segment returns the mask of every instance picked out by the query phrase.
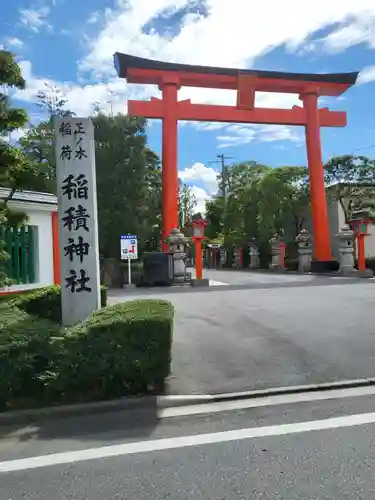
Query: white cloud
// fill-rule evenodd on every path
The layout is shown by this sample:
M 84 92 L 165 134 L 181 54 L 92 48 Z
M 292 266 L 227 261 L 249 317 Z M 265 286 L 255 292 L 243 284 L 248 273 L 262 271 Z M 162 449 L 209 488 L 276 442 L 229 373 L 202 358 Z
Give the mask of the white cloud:
M 217 190 L 218 185 L 217 178 L 218 173 L 215 169 L 210 167 L 206 167 L 203 163 L 197 162 L 191 166 L 179 171 L 179 178 L 186 183 L 190 185 L 197 183 L 201 184 L 205 190 L 209 195 L 213 195 Z
M 126 100 L 129 96 L 126 86 L 123 81 L 117 78 L 112 79 L 105 83 L 79 85 L 69 82 L 55 82 L 49 79 L 38 77 L 33 74 L 32 65 L 30 61 L 20 61 L 20 65 L 23 76 L 27 84 L 26 90 L 18 90 L 13 93 L 13 97 L 20 100 L 31 102 L 35 102 L 35 97 L 39 90 L 43 90 L 47 95 L 49 91 L 46 87 L 45 83 L 57 86 L 61 91 L 63 97 L 68 101 L 66 108 L 72 110 L 79 116 L 87 116 L 93 113 L 93 103 L 99 103 L 103 112 L 109 113 L 112 104 L 112 109 L 113 113 L 126 112 Z M 139 86 L 134 86 L 131 96 L 135 98 L 143 98 L 144 94 L 144 90 Z
M 12 131 L 6 136 L 1 137 L 1 139 L 5 141 L 13 144 L 15 143 L 28 132 L 28 128 L 21 128 Z
M 196 212 L 205 213 L 205 202 L 210 199 L 218 191 L 218 182 L 217 177 L 218 173 L 213 167 L 207 167 L 202 163 L 197 162 L 191 166 L 179 171 L 179 178 L 192 188 L 192 191 L 196 198 L 197 204 L 194 210 Z
M 192 190 L 197 202 L 197 204 L 193 211 L 196 213 L 200 212 L 203 216 L 205 213 L 205 202 L 210 199 L 212 198 L 204 189 L 195 185 L 194 185 L 190 187 L 192 188 Z
M 5 46 L 12 48 L 19 49 L 24 45 L 23 41 L 16 37 L 9 37 L 5 39 Z
M 365 68 L 361 71 L 359 76 L 358 79 L 358 84 L 362 84 L 367 83 L 374 81 L 375 81 L 375 64 L 374 66 L 370 66 Z
M 69 101 L 68 107 L 82 116 L 89 114 L 95 101 L 99 101 L 103 109 L 109 111 L 111 101 L 114 112 L 125 111 L 126 99 L 142 99 L 161 95 L 156 88 L 144 86 L 130 85 L 116 76 L 113 63 L 113 53 L 117 51 L 167 61 L 241 68 L 252 67 L 258 58 L 278 46 L 285 45 L 291 50 L 303 48 L 310 43 L 314 34 L 321 29 L 335 29 L 326 37 L 322 46 L 329 50 L 343 43 L 359 43 L 361 26 L 368 35 L 375 12 L 374 0 L 347 0 L 324 2 L 316 9 L 316 4 L 307 2 L 302 10 L 300 0 L 270 0 L 266 2 L 251 2 L 247 0 L 206 0 L 208 15 L 191 14 L 184 16 L 177 36 L 143 28 L 162 15 L 166 19 L 178 10 L 193 4 L 188 0 L 117 0 L 115 9 L 107 9 L 100 14 L 101 29 L 88 41 L 87 54 L 78 63 L 80 82 L 95 81 L 99 83 L 78 85 L 67 82 L 56 82 Z M 251 127 L 242 124 L 235 133 L 225 130 L 219 136 L 228 138 L 227 143 L 233 144 L 237 141 L 264 140 L 295 140 L 295 133 L 286 127 L 276 130 L 268 127 Z M 191 98 L 193 102 L 235 105 L 235 91 L 183 88 L 180 92 L 180 99 Z M 299 104 L 298 96 L 284 94 L 260 94 L 256 98 L 256 106 L 289 108 L 295 104 Z M 23 22 L 36 31 L 47 22 L 49 8 L 24 10 Z M 33 76 L 29 67 L 28 89 L 17 96 L 27 100 L 33 100 L 37 89 L 43 87 L 44 79 Z M 227 129 L 227 124 L 198 124 L 190 122 L 201 130 Z M 92 20 L 97 19 L 98 13 L 93 11 Z M 110 97 L 107 92 L 108 88 L 115 94 Z M 345 28 L 348 39 L 341 33 Z
M 227 126 L 225 130 L 225 134 L 217 136 L 220 148 L 233 147 L 249 143 L 253 141 L 267 142 L 284 141 L 290 141 L 296 143 L 303 142 L 304 139 L 299 130 L 296 128 L 286 126 L 274 125 L 256 125 L 236 124 Z
M 358 44 L 364 43 L 371 49 L 375 49 L 375 9 L 374 5 L 370 11 L 360 12 L 356 15 L 354 15 L 350 23 L 345 25 L 341 25 L 338 29 L 329 34 L 321 40 L 326 50 L 331 53 L 337 53 L 342 52 L 351 47 Z
M 50 8 L 48 6 L 44 6 L 39 8 L 28 8 L 19 10 L 20 16 L 20 20 L 23 25 L 36 33 L 38 33 L 40 29 L 45 26 L 48 28 L 51 28 L 47 18 L 50 12 Z
M 87 21 L 87 24 L 96 24 L 101 18 L 101 13 L 98 11 L 94 11 L 96 12 L 91 13 Z
M 253 63 L 255 58 L 283 44 L 296 49 L 316 31 L 336 23 L 355 22 L 357 26 L 368 18 L 369 13 L 374 13 L 374 0 L 347 0 L 326 2 L 317 8 L 314 2 L 307 4 L 301 9 L 300 0 L 274 0 L 254 3 L 247 0 L 206 0 L 209 16 L 188 15 L 183 20 L 180 32 L 175 38 L 171 39 L 155 32 L 143 33 L 142 27 L 166 9 L 188 7 L 189 0 L 130 0 L 118 2 L 119 7 L 107 15 L 106 25 L 95 40 L 91 41 L 89 53 L 82 62 L 85 70 L 107 74 L 109 70 L 113 70 L 111 55 L 117 51 L 164 60 L 188 63 L 237 67 L 247 67 Z

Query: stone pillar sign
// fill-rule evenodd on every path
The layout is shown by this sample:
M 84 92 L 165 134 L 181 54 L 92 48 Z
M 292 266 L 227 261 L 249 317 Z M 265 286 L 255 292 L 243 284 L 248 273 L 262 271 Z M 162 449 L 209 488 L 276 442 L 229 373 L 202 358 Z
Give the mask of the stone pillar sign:
M 55 144 L 58 205 L 60 256 L 62 319 L 64 325 L 69 326 L 85 319 L 95 310 L 99 308 L 100 300 L 100 284 L 97 215 L 96 175 L 95 168 L 94 139 L 94 128 L 90 119 L 80 118 L 67 118 L 55 117 L 54 123 L 56 140 Z

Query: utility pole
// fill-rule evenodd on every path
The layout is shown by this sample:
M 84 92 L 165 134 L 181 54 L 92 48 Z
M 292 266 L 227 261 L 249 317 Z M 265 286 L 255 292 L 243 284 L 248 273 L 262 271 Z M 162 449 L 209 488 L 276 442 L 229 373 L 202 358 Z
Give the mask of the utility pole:
M 228 179 L 227 172 L 227 167 L 225 163 L 226 160 L 232 159 L 234 158 L 230 156 L 226 156 L 223 154 L 218 154 L 217 156 L 218 160 L 208 162 L 211 163 L 221 163 L 221 183 L 220 190 L 224 200 L 223 215 L 223 232 L 225 236 L 226 231 L 225 227 L 226 223 L 227 205 L 227 183 Z
M 226 202 L 227 190 L 227 167 L 225 163 L 225 161 L 229 159 L 233 159 L 234 158 L 230 156 L 226 156 L 223 154 L 218 154 L 217 156 L 218 160 L 208 162 L 211 164 L 216 163 L 220 163 L 221 165 L 221 174 L 222 180 L 220 189 L 223 197 Z

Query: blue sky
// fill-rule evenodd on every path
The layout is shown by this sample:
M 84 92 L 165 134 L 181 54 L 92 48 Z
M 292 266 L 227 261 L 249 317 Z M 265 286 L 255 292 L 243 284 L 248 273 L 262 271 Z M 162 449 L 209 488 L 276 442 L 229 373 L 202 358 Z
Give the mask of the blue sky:
M 160 94 L 156 88 L 128 85 L 116 76 L 111 55 L 117 51 L 155 59 L 194 64 L 300 72 L 334 72 L 361 71 L 358 84 L 341 98 L 323 98 L 321 105 L 348 111 L 348 126 L 344 129 L 322 129 L 323 155 L 325 159 L 334 154 L 354 153 L 375 156 L 375 0 L 331 0 L 327 2 L 302 2 L 298 0 L 271 0 L 260 2 L 248 0 L 97 0 L 79 2 L 75 0 L 13 0 L 2 7 L 0 23 L 0 44 L 16 53 L 28 85 L 27 90 L 12 95 L 16 103 L 27 108 L 33 123 L 41 119 L 40 111 L 35 105 L 35 94 L 47 81 L 59 87 L 68 100 L 68 107 L 83 117 L 92 113 L 94 101 L 105 111 L 125 112 L 127 98 L 147 99 Z M 200 204 L 215 191 L 218 165 L 210 163 L 220 153 L 234 157 L 235 161 L 254 160 L 273 166 L 307 164 L 303 130 L 298 128 L 267 126 L 183 123 L 179 127 L 179 168 L 181 178 L 193 186 Z M 203 103 L 235 104 L 234 92 L 184 88 L 180 92 L 180 97 Z M 257 96 L 257 105 L 287 108 L 299 103 L 298 96 L 265 94 Z M 161 124 L 155 120 L 148 127 L 149 142 L 154 151 L 161 152 Z

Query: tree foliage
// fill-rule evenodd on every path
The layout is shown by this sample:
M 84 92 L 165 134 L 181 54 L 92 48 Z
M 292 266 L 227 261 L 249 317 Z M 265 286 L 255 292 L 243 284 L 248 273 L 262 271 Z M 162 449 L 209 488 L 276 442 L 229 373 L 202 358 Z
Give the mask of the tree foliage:
M 186 184 L 181 180 L 179 178 L 179 223 L 180 227 L 184 227 L 193 217 L 195 207 L 197 206 L 197 202 L 196 197 L 191 187 Z
M 37 106 L 43 110 L 47 116 L 47 118 L 29 129 L 27 133 L 20 139 L 19 143 L 29 162 L 33 164 L 39 173 L 41 181 L 37 190 L 56 193 L 56 171 L 55 156 L 53 148 L 54 132 L 54 116 L 58 116 L 67 117 L 76 115 L 66 107 L 67 101 L 62 95 L 61 90 L 56 86 L 46 82 L 44 90 L 39 90 L 36 96 L 37 100 Z
M 17 146 L 10 144 L 10 133 L 15 130 L 24 127 L 28 120 L 27 113 L 22 109 L 12 107 L 10 102 L 9 93 L 13 88 L 23 90 L 26 84 L 22 76 L 20 68 L 9 51 L 0 50 L 0 85 L 2 89 L 0 93 L 0 186 L 9 189 L 6 199 L 0 200 L 0 226 L 22 224 L 25 219 L 25 214 L 15 213 L 9 208 L 9 202 L 17 190 L 32 189 L 39 185 L 41 178 L 35 164 L 29 162 L 27 157 Z M 7 282 L 5 261 L 10 259 L 5 250 L 5 242 L 0 240 L 0 286 Z
M 260 243 L 266 243 L 275 232 L 282 233 L 286 225 L 293 223 L 296 234 L 301 229 L 309 209 L 309 190 L 308 173 L 305 167 L 286 167 L 272 168 L 252 161 L 233 165 L 227 169 L 227 198 L 218 197 L 206 203 L 206 213 L 210 223 L 206 231 L 207 236 L 211 239 L 222 236 L 226 245 L 244 245 L 254 238 Z
M 324 165 L 325 181 L 327 186 L 328 202 L 334 200 L 338 201 L 343 211 L 347 223 L 353 212 L 359 209 L 373 211 L 374 207 L 375 191 L 375 161 L 363 156 L 344 155 L 337 157 L 333 157 Z
M 50 82 L 45 82 L 43 91 L 41 88 L 36 95 L 37 102 L 37 106 L 43 110 L 47 114 L 49 118 L 56 116 L 60 116 L 64 117 L 75 116 L 75 113 L 68 109 L 66 107 L 68 101 L 64 97 L 61 90 L 54 84 L 48 83 Z
M 120 234 L 133 233 L 138 235 L 141 245 L 153 237 L 154 228 L 161 225 L 161 168 L 158 156 L 148 148 L 145 132 L 146 120 L 139 118 L 133 118 L 121 114 L 111 117 L 101 114 L 94 116 L 97 184 L 100 252 L 106 257 L 119 257 Z
M 95 150 L 97 183 L 99 240 L 101 255 L 118 258 L 120 235 L 124 233 L 133 233 L 138 235 L 142 247 L 146 240 L 156 240 L 156 227 L 161 225 L 161 170 L 158 156 L 148 148 L 145 132 L 146 120 L 130 118 L 124 115 L 108 116 L 100 113 L 92 118 L 95 131 Z M 30 161 L 38 165 L 47 180 L 43 189 L 56 193 L 56 167 L 53 146 L 54 135 L 53 116 L 70 116 L 74 115 L 66 108 L 66 102 L 54 88 L 48 88 L 48 91 L 39 91 L 38 96 L 40 105 L 48 114 L 48 119 L 33 127 L 20 141 L 23 150 Z

